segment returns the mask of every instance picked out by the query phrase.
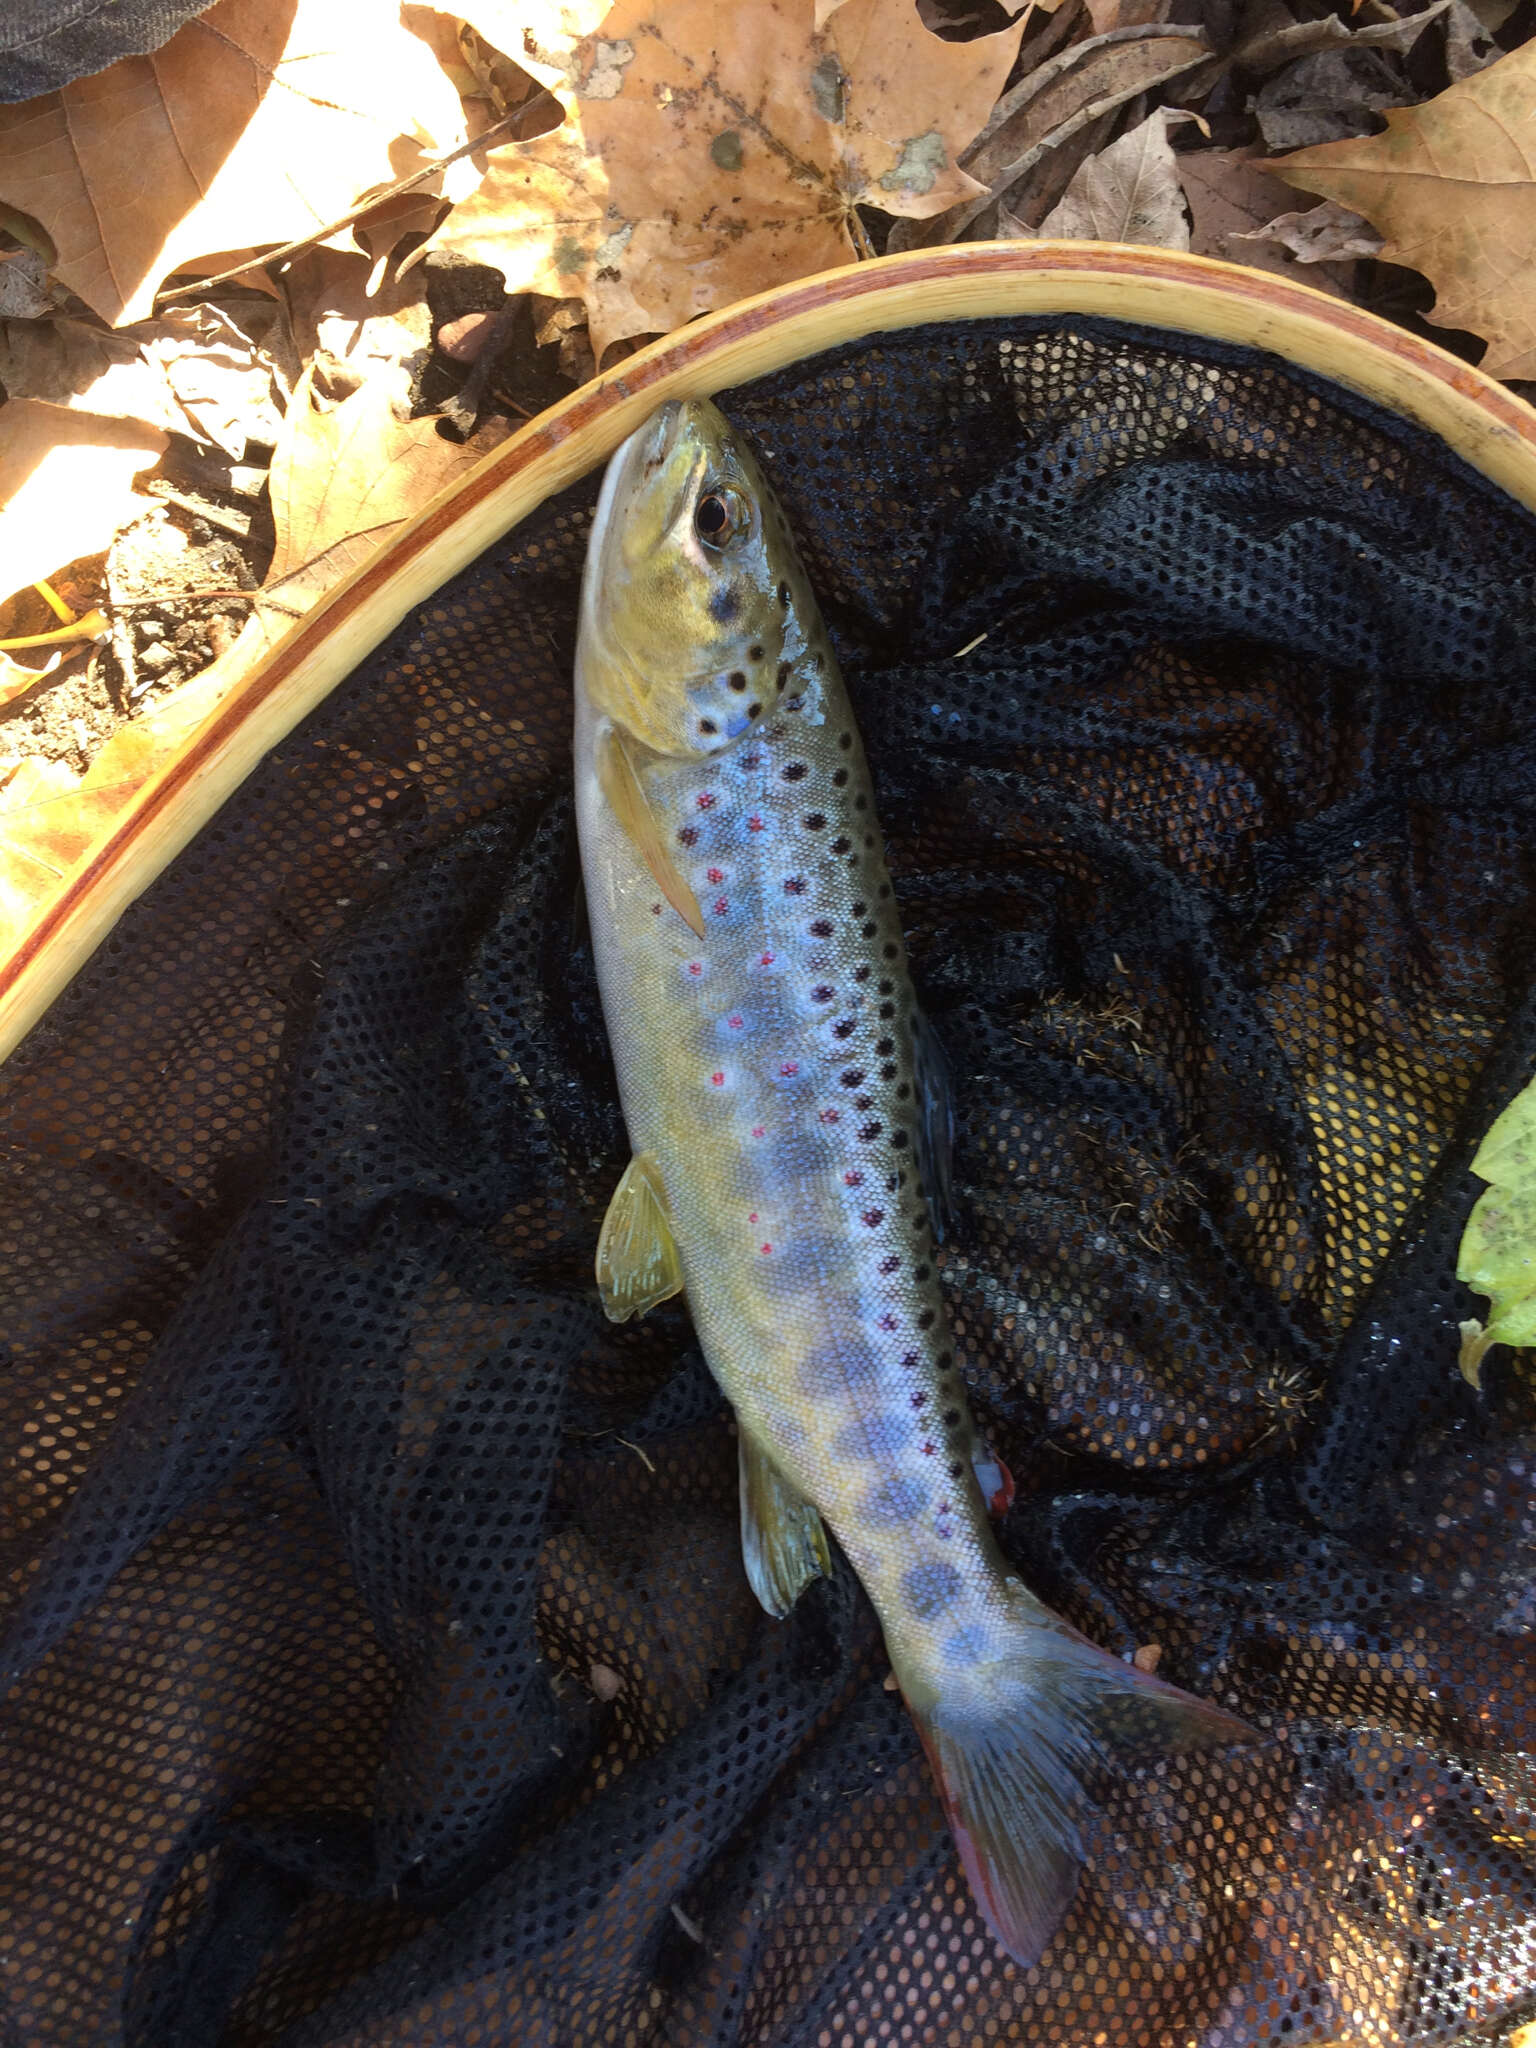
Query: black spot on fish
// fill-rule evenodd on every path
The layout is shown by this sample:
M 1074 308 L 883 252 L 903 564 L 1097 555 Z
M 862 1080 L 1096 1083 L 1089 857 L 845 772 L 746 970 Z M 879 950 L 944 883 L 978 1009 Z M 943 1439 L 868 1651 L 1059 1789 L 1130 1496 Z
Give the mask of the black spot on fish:
M 834 786 L 841 787 L 845 786 L 849 779 L 849 771 L 841 768 L 834 772 L 832 779 Z
M 855 1088 L 861 1085 L 864 1079 L 862 1070 L 853 1069 L 845 1071 L 840 1077 L 841 1083 L 846 1088 Z
M 868 806 L 868 799 L 862 794 L 857 794 L 854 799 L 854 808 L 859 811 L 867 810 Z
M 879 1270 L 883 1275 L 888 1275 L 898 1270 L 901 1263 L 899 1257 L 893 1255 L 883 1260 L 880 1265 Z
M 760 704 L 754 701 L 747 707 L 747 717 L 754 720 L 760 716 L 762 708 Z
M 946 1427 L 953 1428 L 957 1426 L 961 1419 L 961 1411 L 957 1408 L 951 1408 L 943 1412 L 943 1420 Z
M 824 814 L 817 812 L 804 815 L 802 823 L 807 830 L 819 830 L 824 828 L 826 824 L 826 819 Z
M 887 1020 L 894 1016 L 895 1010 L 894 1003 L 886 1002 L 879 1005 L 879 1015 L 881 1019 Z
M 907 1131 L 898 1128 L 892 1133 L 891 1144 L 894 1149 L 905 1149 L 909 1142 Z
M 691 826 L 685 826 L 678 831 L 677 837 L 680 843 L 686 847 L 691 847 L 696 843 L 698 836 L 698 830 Z
M 866 914 L 867 908 L 867 904 L 862 901 L 856 901 L 852 906 L 852 915 L 856 917 L 862 917 Z
M 831 843 L 831 850 L 834 855 L 841 855 L 848 853 L 851 847 L 851 841 L 845 836 L 840 836 Z
M 706 735 L 713 736 L 718 729 L 714 721 L 702 718 L 699 722 L 699 731 Z
M 730 674 L 728 681 L 731 689 L 737 691 L 744 691 L 747 686 L 747 677 L 742 671 L 735 671 Z
M 920 1620 L 931 1619 L 953 1604 L 961 1592 L 963 1583 L 960 1572 L 953 1566 L 941 1561 L 925 1561 L 910 1567 L 901 1580 L 901 1591 L 909 1609 Z
M 888 1056 L 894 1048 L 894 1041 L 888 1036 L 877 1041 L 876 1048 L 877 1054 L 882 1057 Z
M 782 693 L 786 686 L 791 671 L 789 662 L 781 662 L 778 666 L 775 680 L 777 690 Z
M 830 986 L 823 984 L 812 989 L 812 999 L 818 1002 L 828 1002 L 832 1000 L 835 991 Z
M 949 1467 L 949 1476 L 956 1479 L 960 1478 L 966 1470 L 962 1462 L 954 1462 Z
M 845 751 L 851 749 L 852 743 L 852 737 L 850 733 L 845 731 L 839 735 L 839 739 L 838 743 L 840 748 Z
M 806 892 L 807 884 L 804 877 L 794 876 L 785 880 L 783 887 L 785 893 L 797 896 Z
M 765 652 L 761 645 L 752 645 L 748 651 L 748 659 L 753 662 L 761 661 Z
M 858 982 L 862 983 L 869 978 L 870 970 L 867 965 L 862 965 L 854 970 L 853 978 Z
M 712 619 L 718 623 L 727 623 L 735 618 L 740 608 L 740 594 L 734 585 L 722 585 L 711 594 L 708 607 Z
M 919 1328 L 927 1330 L 936 1320 L 935 1312 L 931 1309 L 924 1309 L 919 1314 L 917 1320 Z M 918 1219 L 920 1225 L 922 1219 Z
M 920 1263 L 914 1270 L 913 1279 L 919 1283 L 926 1282 L 930 1275 L 931 1269 L 926 1263 Z
M 885 944 L 882 950 L 883 956 L 888 959 L 893 959 L 899 956 L 899 948 L 894 942 Z
M 871 1141 L 882 1133 L 882 1124 L 877 1120 L 872 1120 L 867 1124 L 861 1127 L 858 1134 L 861 1140 Z
M 809 926 L 809 930 L 812 935 L 821 938 L 826 938 L 832 935 L 834 928 L 833 923 L 826 919 L 818 919 Z
M 846 1018 L 838 1021 L 833 1028 L 833 1035 L 840 1040 L 845 1039 L 851 1035 L 856 1028 L 855 1019 Z
M 861 935 L 867 938 L 873 936 L 877 930 L 877 925 L 873 922 L 865 922 L 861 928 Z
M 788 782 L 795 782 L 804 778 L 808 771 L 805 762 L 793 761 L 786 765 L 782 772 L 782 779 Z
M 777 589 L 777 594 L 780 605 L 787 608 L 790 602 L 790 590 L 786 583 L 781 582 Z
M 910 1097 L 911 1093 L 911 1088 L 908 1083 L 903 1082 L 898 1085 L 896 1092 L 898 1099 L 904 1100 Z

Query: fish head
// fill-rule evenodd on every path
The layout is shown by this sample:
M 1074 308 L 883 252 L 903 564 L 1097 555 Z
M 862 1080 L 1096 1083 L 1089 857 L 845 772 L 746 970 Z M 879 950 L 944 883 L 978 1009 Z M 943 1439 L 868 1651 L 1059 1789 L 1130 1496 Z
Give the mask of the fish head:
M 753 456 L 718 409 L 706 400 L 669 401 L 613 455 L 600 495 L 581 598 L 582 675 L 595 709 L 656 754 L 697 760 L 727 751 L 771 713 L 789 661 L 803 645 L 796 620 L 807 615 L 807 588 L 782 511 Z

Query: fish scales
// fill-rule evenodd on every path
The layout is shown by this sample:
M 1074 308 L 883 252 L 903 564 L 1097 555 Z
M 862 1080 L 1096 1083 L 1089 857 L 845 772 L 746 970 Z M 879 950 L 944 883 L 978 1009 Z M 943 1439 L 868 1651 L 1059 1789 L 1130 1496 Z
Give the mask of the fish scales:
M 588 902 L 603 1002 L 635 1164 L 614 1200 L 598 1261 L 610 1314 L 625 1314 L 682 1286 L 709 1366 L 733 1404 L 748 1456 L 767 1461 L 754 1486 L 743 1463 L 744 1536 L 767 1524 L 831 1529 L 876 1607 L 897 1677 L 925 1742 L 977 1901 L 1010 1954 L 1033 1962 L 1070 1901 L 1078 1870 L 1082 1776 L 1136 1726 L 1139 1747 L 1192 1748 L 1247 1739 L 1243 1724 L 1123 1665 L 1072 1632 L 1028 1593 L 997 1546 L 976 1469 L 988 1470 L 956 1369 L 925 1188 L 940 1176 L 933 1135 L 945 1122 L 928 1064 L 862 742 L 819 612 L 781 510 L 754 460 L 713 406 L 673 402 L 615 455 L 600 498 L 584 586 L 576 681 L 575 778 Z M 809 1537 L 783 1602 L 818 1568 Z

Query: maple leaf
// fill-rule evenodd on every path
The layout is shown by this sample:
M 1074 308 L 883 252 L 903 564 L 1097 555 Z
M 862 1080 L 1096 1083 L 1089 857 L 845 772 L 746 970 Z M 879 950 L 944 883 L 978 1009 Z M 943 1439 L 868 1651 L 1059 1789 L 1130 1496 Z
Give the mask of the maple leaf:
M 278 8 L 266 0 L 221 0 L 161 47 L 26 103 L 0 106 L 0 197 L 42 223 L 56 247 L 55 275 L 114 325 L 147 316 L 161 280 L 188 264 L 283 244 L 324 228 L 367 192 L 409 174 L 464 140 L 463 111 L 451 83 L 400 23 L 398 0 L 297 0 Z M 447 175 L 455 193 L 470 190 L 474 173 L 466 162 Z
M 1328 197 L 1368 219 L 1384 237 L 1383 260 L 1421 271 L 1436 288 L 1434 322 L 1478 334 L 1490 344 L 1481 367 L 1494 377 L 1536 377 L 1536 44 L 1529 43 L 1421 105 L 1388 112 L 1386 133 L 1309 148 L 1267 163 L 1265 168 L 1294 186 Z
M 851 225 L 856 203 L 918 218 L 942 212 L 981 189 L 955 164 L 959 151 L 986 119 L 1018 49 L 1022 23 L 965 44 L 947 43 L 922 26 L 913 0 L 845 0 L 818 31 L 813 0 L 769 0 L 725 12 L 709 0 L 621 0 L 576 47 L 556 95 L 567 112 L 563 125 L 525 144 L 490 151 L 482 186 L 446 220 L 431 243 L 500 268 L 509 288 L 585 301 L 597 355 L 614 339 L 672 329 L 704 310 L 849 259 L 859 251 Z

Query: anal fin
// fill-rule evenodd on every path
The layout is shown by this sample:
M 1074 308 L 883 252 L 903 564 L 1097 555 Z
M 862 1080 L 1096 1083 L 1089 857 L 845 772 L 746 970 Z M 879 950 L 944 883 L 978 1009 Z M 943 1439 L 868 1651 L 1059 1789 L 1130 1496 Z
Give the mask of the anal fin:
M 677 1249 L 670 1225 L 664 1187 L 655 1161 L 648 1155 L 638 1155 L 631 1160 L 611 1200 L 600 1233 L 596 1257 L 596 1276 L 604 1310 L 609 1319 L 618 1323 L 643 1313 L 681 1291 L 684 1284 Z
M 784 1480 L 756 1442 L 740 1428 L 740 1504 L 743 1559 L 751 1586 L 764 1609 L 775 1618 L 785 1617 L 806 1585 L 831 1571 L 826 1533 L 817 1509 Z

